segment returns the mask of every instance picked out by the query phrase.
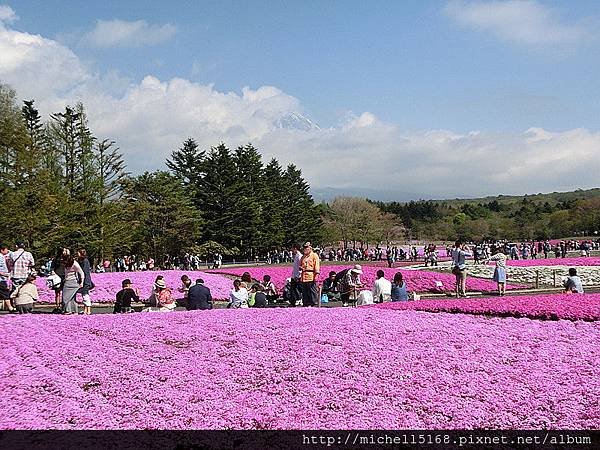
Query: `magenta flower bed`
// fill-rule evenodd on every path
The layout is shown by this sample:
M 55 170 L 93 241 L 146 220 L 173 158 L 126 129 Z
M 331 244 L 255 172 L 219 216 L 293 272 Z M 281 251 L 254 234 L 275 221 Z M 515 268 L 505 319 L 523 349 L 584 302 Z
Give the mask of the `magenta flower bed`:
M 373 307 L 391 310 L 412 310 L 432 312 L 464 313 L 468 314 L 501 316 L 526 317 L 533 319 L 552 320 L 560 319 L 594 321 L 600 320 L 600 294 L 545 294 L 541 295 L 493 297 L 489 298 L 463 299 L 423 300 L 409 302 L 393 302 L 377 305 Z
M 453 274 L 419 270 L 403 270 L 363 265 L 361 279 L 366 288 L 370 289 L 376 279 L 376 272 L 380 269 L 384 271 L 386 278 L 392 280 L 395 273 L 401 272 L 409 290 L 419 292 L 442 292 L 455 291 L 455 278 Z M 291 267 L 270 267 L 249 267 L 222 269 L 210 272 L 240 276 L 245 272 L 249 272 L 253 278 L 261 280 L 265 274 L 270 275 L 273 282 L 281 289 L 285 284 L 287 278 L 291 277 Z M 497 290 L 497 284 L 490 280 L 467 277 L 467 290 L 472 291 L 481 291 L 488 292 Z M 329 270 L 338 272 L 354 265 L 345 265 L 321 267 L 321 281 L 328 276 Z M 506 288 L 511 289 L 524 288 L 524 285 L 509 284 Z M 437 285 L 441 282 L 441 287 Z
M 600 257 L 571 257 L 567 258 L 550 258 L 546 259 L 542 258 L 537 259 L 517 260 L 508 260 L 506 265 L 518 267 L 541 266 L 600 266 Z
M 232 286 L 232 281 L 226 277 L 221 275 L 197 271 L 188 271 L 171 270 L 167 271 L 153 271 L 98 273 L 92 273 L 92 279 L 96 287 L 90 294 L 93 302 L 102 303 L 114 302 L 116 293 L 121 289 L 121 282 L 128 277 L 134 284 L 134 288 L 139 288 L 140 299 L 147 299 L 150 295 L 155 278 L 159 275 L 163 275 L 167 284 L 173 291 L 177 299 L 181 295 L 176 291 L 181 285 L 181 275 L 187 274 L 194 283 L 197 278 L 201 278 L 205 281 L 205 285 L 210 288 L 214 298 L 219 300 L 228 299 Z M 54 303 L 54 292 L 47 287 L 45 278 L 40 277 L 36 281 L 40 295 L 40 303 Z
M 0 429 L 219 429 L 288 428 L 311 429 L 446 429 L 450 428 L 591 429 L 600 428 L 600 411 L 597 401 L 600 395 L 600 323 L 481 317 L 368 308 L 308 309 L 284 310 L 217 310 L 197 312 L 83 316 L 6 316 L 2 318 L 0 370 L 3 387 L 0 399 Z

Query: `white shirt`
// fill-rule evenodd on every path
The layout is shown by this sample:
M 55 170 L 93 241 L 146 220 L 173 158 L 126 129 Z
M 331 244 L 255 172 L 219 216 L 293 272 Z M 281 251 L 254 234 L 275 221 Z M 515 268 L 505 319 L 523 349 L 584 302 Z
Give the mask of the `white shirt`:
M 381 296 L 383 296 L 383 301 L 391 299 L 391 282 L 383 277 L 376 280 L 373 286 L 372 291 L 374 301 L 379 301 Z
M 237 292 L 234 288 L 230 294 L 230 302 L 233 304 L 237 304 L 241 306 L 239 307 L 247 307 L 247 303 L 249 296 L 248 292 L 246 288 L 240 287 L 240 288 Z

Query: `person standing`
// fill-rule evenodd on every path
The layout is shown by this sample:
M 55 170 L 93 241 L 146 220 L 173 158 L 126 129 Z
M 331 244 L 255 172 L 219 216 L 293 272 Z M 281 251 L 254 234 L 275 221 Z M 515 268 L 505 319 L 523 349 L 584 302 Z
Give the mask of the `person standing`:
M 10 300 L 10 296 L 11 292 L 8 286 L 8 281 L 10 274 L 6 260 L 9 250 L 7 246 L 1 243 L 0 248 L 0 300 L 2 301 L 4 309 L 11 311 L 15 311 L 13 307 Z
M 13 288 L 13 291 L 25 282 L 30 273 L 31 270 L 34 266 L 35 261 L 31 253 L 25 250 L 25 244 L 21 241 L 16 242 L 16 251 L 11 252 L 8 257 L 7 261 L 10 271 Z
M 300 272 L 302 291 L 302 296 L 303 306 L 316 306 L 319 301 L 319 297 L 318 280 L 320 272 L 320 260 L 318 255 L 314 252 L 310 242 L 306 242 L 303 247 L 304 253 L 300 262 L 301 274 Z
M 213 301 L 210 289 L 204 285 L 204 281 L 200 278 L 196 280 L 196 284 L 192 286 L 189 290 L 188 295 L 187 310 L 207 310 L 212 309 L 213 305 L 212 301 Z
M 51 269 L 55 276 L 48 277 L 55 281 L 50 288 L 54 291 L 55 297 L 55 303 L 56 307 L 54 311 L 59 312 L 61 311 L 62 299 L 61 299 L 65 273 L 64 272 L 64 267 L 62 264 L 62 254 L 65 248 L 61 247 L 57 251 L 56 255 L 51 264 Z M 56 278 L 57 276 L 60 280 L 60 283 Z
M 85 275 L 78 262 L 73 257 L 71 253 L 68 249 L 64 249 L 61 261 L 62 265 L 64 266 L 65 274 L 62 293 L 62 303 L 63 315 L 78 314 L 78 308 L 75 300 L 77 292 L 84 286 L 84 279 Z
M 507 267 L 506 262 L 508 257 L 503 253 L 501 248 L 498 248 L 495 254 L 490 257 L 487 261 L 493 261 L 497 264 L 493 276 L 493 281 L 497 282 L 498 290 L 498 294 L 501 296 L 505 295 L 506 289 L 507 271 Z
M 456 278 L 456 285 L 455 290 L 457 298 L 461 297 L 466 298 L 466 285 L 467 271 L 466 258 L 473 256 L 467 249 L 466 245 L 461 240 L 456 240 L 454 249 L 452 251 L 452 272 Z
M 77 291 L 82 295 L 83 302 L 84 308 L 84 314 L 89 315 L 91 314 L 91 310 L 92 304 L 90 296 L 90 292 L 94 287 L 91 277 L 91 266 L 87 254 L 86 250 L 84 248 L 80 248 L 77 252 L 77 261 L 82 269 L 84 274 L 83 281 L 83 287 Z
M 290 286 L 290 306 L 296 306 L 298 301 L 301 297 L 300 272 L 300 265 L 302 257 L 302 253 L 300 251 L 300 245 L 296 243 L 293 244 L 291 249 L 293 265 L 292 268 L 292 274 Z

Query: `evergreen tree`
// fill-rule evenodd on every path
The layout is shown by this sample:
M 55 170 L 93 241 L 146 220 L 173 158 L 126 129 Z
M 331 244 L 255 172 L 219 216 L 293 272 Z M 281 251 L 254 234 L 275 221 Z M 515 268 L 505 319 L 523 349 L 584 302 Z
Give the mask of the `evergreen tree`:
M 322 218 L 309 192 L 309 186 L 302 177 L 301 170 L 291 163 L 284 173 L 283 177 L 287 186 L 281 197 L 283 208 L 283 226 L 285 234 L 284 240 L 289 243 L 309 240 L 313 242 L 319 242 L 322 235 Z
M 286 236 L 283 223 L 285 214 L 286 206 L 282 201 L 281 196 L 286 190 L 287 186 L 282 167 L 274 157 L 264 169 L 263 176 L 265 181 L 264 186 L 264 195 L 261 202 L 262 210 L 262 237 L 263 248 L 267 250 L 275 250 L 286 244 Z
M 204 176 L 204 169 L 203 165 L 207 152 L 199 150 L 198 145 L 194 139 L 188 138 L 183 144 L 181 148 L 171 153 L 171 158 L 166 160 L 166 164 L 173 174 L 179 177 L 183 180 L 185 186 L 193 188 L 198 185 L 199 181 Z
M 132 230 L 133 234 L 128 250 L 138 254 L 153 256 L 156 260 L 165 255 L 176 255 L 196 244 L 200 236 L 199 232 L 201 221 L 199 214 L 186 194 L 180 179 L 166 172 L 158 171 L 151 173 L 147 172 L 135 178 L 123 180 L 124 194 L 124 203 L 123 216 L 128 222 Z
M 234 188 L 237 193 L 237 207 L 245 212 L 243 222 L 239 224 L 238 230 L 240 241 L 240 247 L 246 250 L 250 257 L 254 256 L 257 250 L 261 249 L 264 243 L 262 202 L 265 194 L 265 183 L 263 171 L 262 157 L 256 148 L 249 144 L 243 147 L 238 147 L 232 155 L 236 174 Z

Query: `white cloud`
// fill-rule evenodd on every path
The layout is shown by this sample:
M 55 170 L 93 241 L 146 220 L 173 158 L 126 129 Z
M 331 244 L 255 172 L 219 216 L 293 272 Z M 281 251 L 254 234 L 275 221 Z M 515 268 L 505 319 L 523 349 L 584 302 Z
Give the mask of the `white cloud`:
M 88 82 L 91 76 L 79 59 L 71 50 L 54 41 L 40 36 L 16 31 L 6 27 L 0 23 L 0 80 L 8 81 L 18 88 L 22 96 L 49 99 L 58 97 L 67 90 L 71 90 L 80 83 Z
M 94 29 L 83 36 L 82 43 L 88 45 L 101 48 L 124 47 L 139 47 L 158 44 L 166 41 L 173 37 L 177 30 L 175 26 L 171 24 L 158 25 L 148 24 L 145 20 L 131 21 L 115 20 L 110 21 L 98 20 Z
M 10 6 L 6 5 L 0 5 L 0 23 L 4 22 L 5 23 L 11 23 L 17 20 L 19 18 L 18 17 L 14 11 Z
M 444 130 L 407 132 L 392 124 L 382 122 L 371 112 L 348 114 L 344 122 L 333 128 L 307 131 L 278 129 L 272 123 L 293 111 L 303 111 L 299 100 L 275 87 L 244 88 L 239 92 L 220 92 L 213 87 L 178 78 L 165 81 L 149 75 L 135 84 L 122 79 L 115 72 L 99 75 L 91 72 L 71 50 L 55 41 L 0 26 L 0 81 L 10 83 L 24 99 L 35 98 L 43 114 L 60 111 L 66 104 L 82 99 L 88 110 L 92 129 L 101 138 L 115 139 L 123 152 L 130 169 L 135 172 L 164 168 L 164 159 L 190 135 L 205 149 L 224 140 L 231 148 L 251 141 L 263 151 L 266 160 L 274 156 L 284 163 L 293 162 L 300 167 L 313 188 L 331 187 L 355 191 L 360 190 L 413 193 L 428 197 L 451 197 L 482 194 L 540 192 L 597 186 L 597 175 L 600 171 L 600 133 L 582 129 L 555 132 L 533 127 L 520 133 L 495 133 L 480 131 L 460 133 Z
M 481 31 L 488 32 L 503 40 L 519 44 L 535 45 L 572 44 L 580 41 L 592 34 L 582 23 L 570 24 L 563 22 L 559 16 L 558 12 L 533 0 L 483 1 L 457 1 L 448 2 L 444 11 L 451 17 L 461 24 Z

